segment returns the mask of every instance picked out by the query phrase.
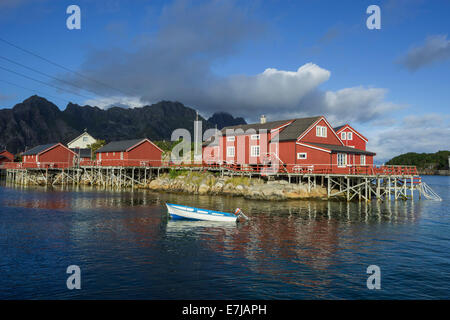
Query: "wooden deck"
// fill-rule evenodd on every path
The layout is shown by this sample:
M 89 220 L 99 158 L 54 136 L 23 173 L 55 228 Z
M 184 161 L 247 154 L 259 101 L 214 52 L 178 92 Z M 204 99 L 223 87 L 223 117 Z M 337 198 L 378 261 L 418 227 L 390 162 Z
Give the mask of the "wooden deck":
M 235 165 L 193 164 L 168 164 L 154 168 L 148 163 L 137 163 L 123 162 L 108 166 L 101 165 L 97 162 L 91 161 L 78 166 L 70 166 L 66 164 L 45 163 L 34 167 L 25 166 L 21 163 L 9 163 L 5 166 L 7 181 L 15 184 L 30 185 L 78 185 L 83 183 L 108 188 L 146 187 L 150 181 L 172 170 L 185 170 L 205 172 L 214 172 L 222 176 L 239 176 L 269 180 L 286 180 L 290 183 L 299 183 L 306 184 L 309 191 L 318 186 L 326 188 L 329 199 L 369 201 L 373 199 L 384 200 L 401 200 L 414 199 L 416 193 L 420 199 L 423 195 L 429 199 L 439 200 L 439 196 L 435 195 L 429 187 L 424 184 L 415 167 L 409 166 L 361 166 L 357 168 L 349 167 L 347 172 L 341 173 L 333 173 L 333 170 L 328 170 L 309 168 L 305 170 L 290 170 L 285 167 L 281 167 L 276 170 L 271 171 L 269 166 L 258 166 L 244 167 Z

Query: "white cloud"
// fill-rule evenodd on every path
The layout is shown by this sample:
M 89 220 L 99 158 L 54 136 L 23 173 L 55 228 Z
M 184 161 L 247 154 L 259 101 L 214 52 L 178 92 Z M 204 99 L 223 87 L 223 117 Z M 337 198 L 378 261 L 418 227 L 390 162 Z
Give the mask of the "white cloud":
M 384 162 L 399 154 L 410 152 L 427 153 L 433 153 L 442 150 L 448 150 L 450 147 L 450 120 L 448 115 L 438 114 L 426 114 L 424 115 L 412 115 L 404 117 L 400 123 L 393 127 L 383 128 L 373 132 L 368 136 L 369 140 L 368 149 L 377 153 L 376 160 Z
M 143 102 L 140 98 L 136 97 L 112 96 L 114 97 L 100 97 L 96 99 L 91 99 L 84 101 L 84 104 L 92 106 L 96 106 L 102 109 L 107 109 L 111 107 L 116 106 L 126 108 L 135 108 L 142 107 L 148 104 Z
M 316 89 L 320 84 L 328 80 L 330 76 L 330 72 L 312 63 L 308 63 L 296 69 L 298 71 L 290 71 L 278 70 L 274 68 L 268 68 L 262 73 L 252 76 L 234 76 L 219 82 L 213 87 L 210 94 L 210 98 L 216 100 L 224 100 L 231 106 L 235 106 L 242 110 L 246 110 L 247 114 L 251 114 L 255 110 L 273 112 L 275 108 L 290 109 L 298 105 L 303 98 L 312 91 Z

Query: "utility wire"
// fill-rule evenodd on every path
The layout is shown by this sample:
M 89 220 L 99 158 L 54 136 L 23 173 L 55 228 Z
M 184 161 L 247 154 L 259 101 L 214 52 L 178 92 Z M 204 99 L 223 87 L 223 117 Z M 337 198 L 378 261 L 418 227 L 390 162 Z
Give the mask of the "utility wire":
M 71 86 L 75 87 L 79 89 L 88 91 L 94 93 L 95 95 L 99 95 L 98 94 L 92 91 L 84 89 L 83 87 L 75 84 L 73 84 L 68 81 L 55 77 L 44 72 L 42 72 L 31 67 L 29 67 L 25 65 L 3 56 L 0 56 L 0 59 L 2 59 L 19 66 L 50 78 L 67 84 Z
M 86 99 L 91 99 L 91 98 L 71 90 L 58 87 L 40 80 L 38 80 L 36 79 L 23 74 L 9 69 L 4 67 L 0 66 L 0 69 L 2 69 L 6 71 L 23 77 L 33 81 L 38 82 L 47 86 L 49 86 L 55 88 L 59 90 L 64 91 L 77 95 Z
M 121 90 L 108 85 L 97 80 L 93 79 L 73 70 L 59 64 L 39 55 L 38 54 L 14 44 L 11 42 L 4 39 L 0 37 L 0 41 L 9 45 L 13 47 L 40 59 L 57 67 L 61 68 L 78 76 L 101 85 L 104 87 L 120 92 L 128 96 L 134 96 Z
M 23 89 L 31 91 L 35 93 L 39 92 L 37 90 L 22 86 L 2 79 L 0 79 L 0 83 L 1 82 Z M 56 97 L 46 93 L 39 90 L 41 95 L 45 95 L 45 97 L 47 97 L 58 100 L 65 103 L 70 103 L 70 101 L 64 99 L 59 97 Z

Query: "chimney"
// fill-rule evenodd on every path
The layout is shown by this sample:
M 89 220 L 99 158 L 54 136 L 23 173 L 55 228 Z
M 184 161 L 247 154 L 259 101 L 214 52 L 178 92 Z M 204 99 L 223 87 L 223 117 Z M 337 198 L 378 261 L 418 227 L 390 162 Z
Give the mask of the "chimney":
M 266 123 L 266 119 L 265 115 L 261 115 L 260 119 L 260 123 L 262 124 Z

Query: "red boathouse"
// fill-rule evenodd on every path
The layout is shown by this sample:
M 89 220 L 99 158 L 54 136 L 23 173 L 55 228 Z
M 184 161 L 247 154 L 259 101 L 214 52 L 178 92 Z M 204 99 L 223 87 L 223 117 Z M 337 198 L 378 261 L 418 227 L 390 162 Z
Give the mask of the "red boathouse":
M 40 145 L 35 147 L 29 150 L 25 151 L 22 155 L 22 166 L 25 168 L 66 168 L 75 166 L 77 163 L 77 155 L 71 150 L 62 144 L 60 143 L 50 143 L 52 144 Z
M 277 163 L 284 172 L 301 173 L 355 173 L 367 171 L 372 167 L 375 153 L 364 150 L 354 147 L 346 146 L 324 116 L 301 118 L 267 122 L 263 116 L 260 123 L 234 126 L 223 128 L 215 138 L 211 139 L 211 143 L 219 145 L 218 154 L 214 156 L 214 161 L 208 159 L 208 163 L 231 165 L 240 170 L 255 170 L 264 165 Z M 207 143 L 204 146 L 204 153 L 209 154 L 214 146 Z
M 110 142 L 96 151 L 97 164 L 103 166 L 146 166 L 159 167 L 162 163 L 162 150 L 147 138 L 139 139 L 116 141 Z
M 6 150 L 4 150 L 0 152 L 0 166 L 3 166 L 3 164 L 9 162 L 13 162 L 14 160 L 14 155 Z

